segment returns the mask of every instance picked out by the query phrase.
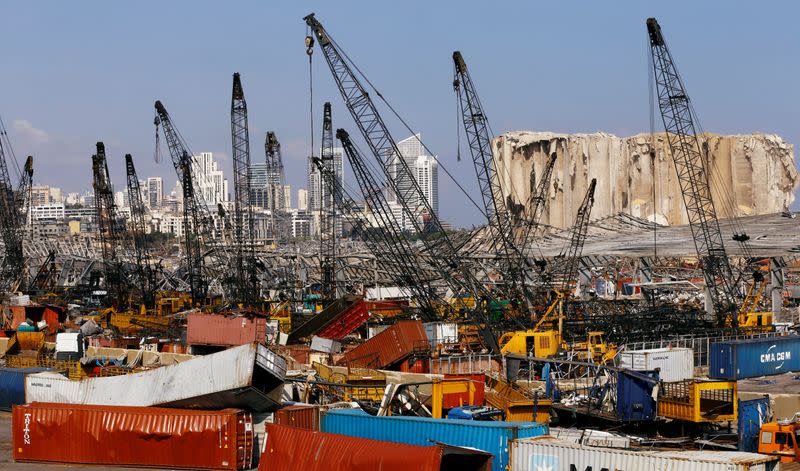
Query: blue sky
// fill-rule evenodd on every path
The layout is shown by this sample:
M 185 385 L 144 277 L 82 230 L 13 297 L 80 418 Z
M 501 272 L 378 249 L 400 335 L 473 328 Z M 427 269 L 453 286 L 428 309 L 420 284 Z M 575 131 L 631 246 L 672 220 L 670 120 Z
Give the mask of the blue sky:
M 74 191 L 88 189 L 91 175 L 90 156 L 97 140 L 105 141 L 116 188 L 124 187 L 124 153 L 133 153 L 140 176 L 163 175 L 168 190 L 176 180 L 168 159 L 154 164 L 153 101 L 161 98 L 193 150 L 217 152 L 229 168 L 231 74 L 241 72 L 249 107 L 253 161 L 263 161 L 263 134 L 274 129 L 282 143 L 288 182 L 295 188 L 305 185 L 305 159 L 310 151 L 308 77 L 302 17 L 312 10 L 352 58 L 461 182 L 476 192 L 475 178 L 468 159 L 456 163 L 456 99 L 452 90 L 452 50 L 463 51 L 495 132 L 514 130 L 545 130 L 561 132 L 607 131 L 621 136 L 649 131 L 647 46 L 644 22 L 648 16 L 657 16 L 706 131 L 722 133 L 771 132 L 797 145 L 800 140 L 798 37 L 795 29 L 800 7 L 796 2 L 691 1 L 535 2 L 410 1 L 272 2 L 263 1 L 224 2 L 188 1 L 163 2 L 51 1 L 5 2 L 0 23 L 4 59 L 0 85 L 0 110 L 20 161 L 28 154 L 35 155 L 36 181 Z M 355 131 L 318 49 L 314 50 L 315 122 L 318 133 L 323 101 L 333 102 L 334 126 Z M 461 226 L 482 223 L 481 216 L 443 175 L 440 179 L 442 218 Z M 396 140 L 408 134 L 390 121 Z

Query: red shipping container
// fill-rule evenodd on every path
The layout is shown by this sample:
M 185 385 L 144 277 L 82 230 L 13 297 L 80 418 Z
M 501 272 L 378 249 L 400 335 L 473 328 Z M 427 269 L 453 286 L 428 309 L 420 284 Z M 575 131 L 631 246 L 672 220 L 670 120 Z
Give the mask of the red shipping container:
M 34 403 L 12 407 L 12 453 L 14 461 L 75 463 L 103 465 L 228 470 L 250 469 L 253 465 L 254 434 L 251 414 L 239 410 L 205 411 L 142 407 L 96 406 L 46 403 Z
M 313 405 L 292 405 L 279 409 L 275 414 L 275 424 L 280 425 L 296 427 L 315 431 L 319 430 L 320 414 L 320 407 Z
M 319 337 L 330 339 L 340 339 L 346 336 L 355 330 L 367 321 L 370 316 L 366 302 L 361 299 L 359 299 L 350 306 L 324 327 L 315 334 Z
M 462 406 L 463 405 L 485 405 L 485 374 L 445 374 L 444 379 L 468 379 L 472 381 L 475 388 L 473 404 L 469 404 L 469 393 L 452 393 L 443 395 L 443 408 L 448 409 Z
M 267 427 L 267 440 L 265 452 L 261 456 L 259 471 L 369 471 L 377 470 L 388 471 L 405 471 L 409 470 L 430 471 L 439 471 L 442 459 L 442 449 L 437 446 L 418 446 L 372 440 L 278 425 L 270 423 Z
M 266 339 L 266 326 L 267 320 L 263 318 L 250 319 L 242 316 L 234 317 L 227 317 L 223 315 L 192 313 L 187 316 L 187 344 L 192 345 L 237 346 L 255 342 L 263 343 Z
M 345 354 L 340 363 L 346 365 L 373 368 L 384 368 L 400 361 L 412 354 L 416 348 L 429 349 L 429 343 L 421 321 L 415 320 L 403 320 L 398 322 Z
M 411 358 L 403 361 L 399 366 L 399 371 L 409 373 L 426 374 L 430 373 L 430 360 L 426 358 L 427 359 L 419 359 Z

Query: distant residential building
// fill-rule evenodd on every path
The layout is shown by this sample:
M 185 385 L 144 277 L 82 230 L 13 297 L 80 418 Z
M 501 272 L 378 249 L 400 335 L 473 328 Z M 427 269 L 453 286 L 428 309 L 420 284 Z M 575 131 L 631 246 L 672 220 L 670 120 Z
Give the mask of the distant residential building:
M 308 210 L 308 191 L 305 189 L 298 189 L 298 198 L 297 209 L 305 211 Z
M 283 210 L 288 209 L 291 205 L 291 194 L 287 198 L 285 186 L 282 193 L 279 193 L 283 178 L 278 169 L 268 169 L 266 162 L 251 164 L 251 181 L 250 204 L 257 207 L 268 209 L 272 208 L 271 198 L 274 191 L 276 199 L 283 196 L 283 201 L 277 200 L 274 205 L 277 210 Z
M 67 193 L 67 195 L 65 199 L 65 203 L 68 205 L 75 205 L 80 204 L 80 197 L 79 193 L 75 192 L 69 192 L 71 193 Z
M 292 199 L 291 195 L 292 191 L 291 185 L 286 185 L 283 187 L 284 193 L 284 210 L 288 210 L 292 208 Z
M 213 153 L 208 152 L 204 152 L 197 155 L 193 156 L 193 176 L 195 180 L 195 185 L 200 192 L 205 203 L 210 207 L 229 200 L 228 185 L 228 181 L 225 177 L 223 171 L 218 168 L 218 163 L 214 158 Z
M 121 191 L 118 191 L 114 193 L 114 203 L 118 209 L 119 208 L 120 208 L 128 206 L 126 203 L 125 193 L 127 192 L 127 188 L 125 192 Z
M 84 207 L 73 207 L 64 209 L 64 219 L 69 220 L 77 220 L 92 219 L 96 218 L 96 208 L 92 206 L 90 207 L 82 206 Z
M 144 200 L 148 207 L 152 209 L 157 209 L 161 208 L 164 196 L 164 189 L 162 177 L 149 177 L 146 182 L 146 197 Z
M 404 197 L 407 205 L 411 208 L 420 208 L 419 214 L 414 215 L 420 223 L 424 220 L 423 210 L 424 206 L 420 198 L 420 192 L 416 190 L 414 183 L 410 178 L 414 178 L 421 190 L 421 194 L 427 201 L 434 213 L 438 216 L 439 208 L 438 179 L 438 164 L 435 157 L 428 154 L 421 142 L 421 134 L 416 134 L 396 143 L 400 154 L 387 156 L 387 164 L 389 168 L 389 173 L 394 182 L 399 194 L 390 191 L 389 201 L 400 204 L 399 197 Z M 404 229 L 414 229 L 414 222 L 404 216 Z
M 308 203 L 309 210 L 316 211 L 320 210 L 327 189 L 321 186 L 321 176 L 315 164 L 309 158 L 309 167 L 307 179 Z M 333 150 L 333 169 L 340 185 L 343 183 L 343 149 L 336 146 Z
M 61 189 L 47 185 L 32 185 L 30 192 L 30 202 L 31 206 L 42 206 L 62 202 Z
M 30 227 L 31 235 L 36 236 L 60 236 L 68 234 L 70 231 L 70 226 L 66 223 L 62 221 L 57 222 L 43 222 L 31 225 Z
M 30 208 L 30 217 L 32 222 L 54 222 L 63 221 L 65 217 L 65 208 L 64 204 L 59 202 L 59 203 L 37 205 Z
M 312 213 L 308 211 L 292 210 L 291 212 L 291 235 L 295 238 L 306 238 L 311 237 L 314 232 L 314 217 Z

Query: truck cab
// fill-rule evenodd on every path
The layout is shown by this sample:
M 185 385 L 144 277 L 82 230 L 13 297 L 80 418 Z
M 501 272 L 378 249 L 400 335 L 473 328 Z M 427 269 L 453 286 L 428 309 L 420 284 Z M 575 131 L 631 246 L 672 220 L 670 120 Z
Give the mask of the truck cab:
M 800 440 L 800 417 L 796 414 L 794 418 L 789 420 L 782 420 L 775 422 L 766 423 L 761 427 L 759 439 L 758 452 L 779 457 L 781 462 L 800 462 L 800 448 L 797 447 Z

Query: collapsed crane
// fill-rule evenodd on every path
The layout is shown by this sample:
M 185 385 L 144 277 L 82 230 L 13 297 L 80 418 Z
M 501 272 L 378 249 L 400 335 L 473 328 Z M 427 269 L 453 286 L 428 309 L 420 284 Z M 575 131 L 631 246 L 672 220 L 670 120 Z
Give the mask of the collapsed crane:
M 285 175 L 280 144 L 274 131 L 267 131 L 265 141 L 266 169 L 267 178 L 269 207 L 270 212 L 272 237 L 275 241 L 286 236 L 286 214 L 285 187 Z
M 320 206 L 320 262 L 322 277 L 322 284 L 325 298 L 332 299 L 337 298 L 336 261 L 336 227 L 336 207 L 333 192 L 329 184 L 325 184 L 325 179 L 320 177 L 320 195 L 322 200 Z M 334 146 L 331 107 L 330 102 L 325 102 L 323 109 L 322 145 L 321 154 L 321 163 L 328 172 L 333 172 L 334 178 L 337 178 L 334 166 Z
M 15 291 L 25 285 L 25 260 L 23 250 L 24 213 L 32 176 L 32 157 L 28 157 L 21 177 L 21 181 L 16 192 L 10 179 L 4 146 L 0 137 L 0 229 L 5 250 L 0 281 L 0 289 L 4 291 Z M 7 139 L 7 135 L 3 132 L 3 137 Z
M 96 142 L 96 154 L 92 155 L 93 185 L 99 237 L 103 262 L 106 288 L 114 304 L 125 306 L 127 302 L 127 284 L 119 257 L 120 241 L 120 229 L 114 199 L 114 194 L 108 169 L 104 143 Z
M 532 188 L 526 206 L 528 213 L 527 217 L 523 217 L 519 229 L 519 241 L 518 246 L 522 249 L 524 254 L 527 248 L 534 243 L 533 237 L 537 229 L 546 205 L 549 189 L 551 182 L 557 154 L 553 153 L 548 160 L 542 175 L 537 185 Z M 533 262 L 538 265 L 540 271 L 544 269 L 543 260 L 537 260 Z M 532 178 L 532 185 L 534 181 Z
M 348 109 L 384 174 L 389 188 L 397 198 L 415 231 L 421 235 L 431 263 L 456 292 L 465 292 L 475 300 L 476 307 L 471 314 L 472 320 L 481 328 L 485 343 L 493 352 L 499 352 L 495 333 L 489 323 L 483 303 L 491 304 L 495 296 L 475 277 L 473 270 L 465 265 L 450 237 L 444 232 L 441 222 L 424 195 L 407 162 L 403 159 L 395 141 L 366 90 L 327 31 L 312 13 L 303 19 L 313 33 Z M 423 222 L 423 215 L 429 218 L 432 231 L 442 234 L 435 244 L 426 236 L 426 226 Z M 397 174 L 393 175 L 386 160 L 394 158 Z M 307 43 L 313 45 L 314 39 L 308 36 Z M 417 202 L 414 208 L 410 208 L 411 202 Z M 398 185 L 398 181 L 403 181 L 404 185 Z
M 504 278 L 510 286 L 509 294 L 525 299 L 530 307 L 534 304 L 533 295 L 526 285 L 528 262 L 522 251 L 514 243 L 514 227 L 505 204 L 500 179 L 494 172 L 488 120 L 462 55 L 459 51 L 454 51 L 452 56 L 454 64 L 453 86 L 459 101 L 459 107 L 479 185 L 484 211 L 488 221 L 489 239 L 494 246 L 494 251 L 500 266 L 505 268 Z
M 128 197 L 131 217 L 128 222 L 128 230 L 131 235 L 135 256 L 136 281 L 135 285 L 138 289 L 140 302 L 148 307 L 154 307 L 156 287 L 155 271 L 150 262 L 150 252 L 147 240 L 147 229 L 146 212 L 142 197 L 142 192 L 131 154 L 125 154 Z
M 665 42 L 659 25 L 655 18 L 649 18 L 646 23 L 648 32 L 658 103 L 681 189 L 697 254 L 702 264 L 707 294 L 710 298 L 717 324 L 721 327 L 730 326 L 735 327 L 737 323 L 735 306 L 738 298 L 732 269 L 726 251 L 712 196 L 705 160 L 694 119 L 690 101 L 670 52 Z M 746 235 L 741 234 L 738 238 L 746 241 Z
M 209 242 L 212 236 L 208 226 L 213 224 L 210 214 L 201 194 L 195 193 L 193 158 L 182 138 L 175 127 L 170 116 L 161 102 L 156 100 L 155 105 L 156 115 L 156 126 L 162 126 L 171 158 L 180 182 L 183 195 L 183 217 L 184 249 L 186 260 L 186 279 L 188 283 L 194 304 L 200 303 L 207 295 L 208 285 L 204 276 L 204 261 L 203 244 Z
M 239 73 L 234 73 L 232 91 L 231 112 L 232 153 L 234 177 L 234 213 L 233 218 L 235 253 L 235 262 L 232 292 L 236 294 L 236 301 L 253 307 L 258 299 L 257 277 L 254 269 L 255 253 L 253 215 L 250 203 L 251 184 L 249 135 L 247 106 Z
M 402 227 L 391 208 L 378 178 L 370 171 L 368 163 L 351 141 L 348 133 L 342 129 L 338 129 L 336 135 L 342 144 L 343 150 L 353 170 L 365 202 L 375 220 L 375 224 L 364 228 L 362 232 L 368 237 L 377 237 L 378 241 L 370 246 L 377 260 L 386 261 L 398 272 L 400 285 L 409 289 L 420 302 L 422 309 L 421 316 L 428 321 L 434 321 L 437 317 L 436 307 L 439 301 L 428 284 L 422 278 L 423 271 L 409 242 L 402 232 Z M 330 181 L 332 176 L 336 180 L 334 172 L 326 167 L 322 173 Z

